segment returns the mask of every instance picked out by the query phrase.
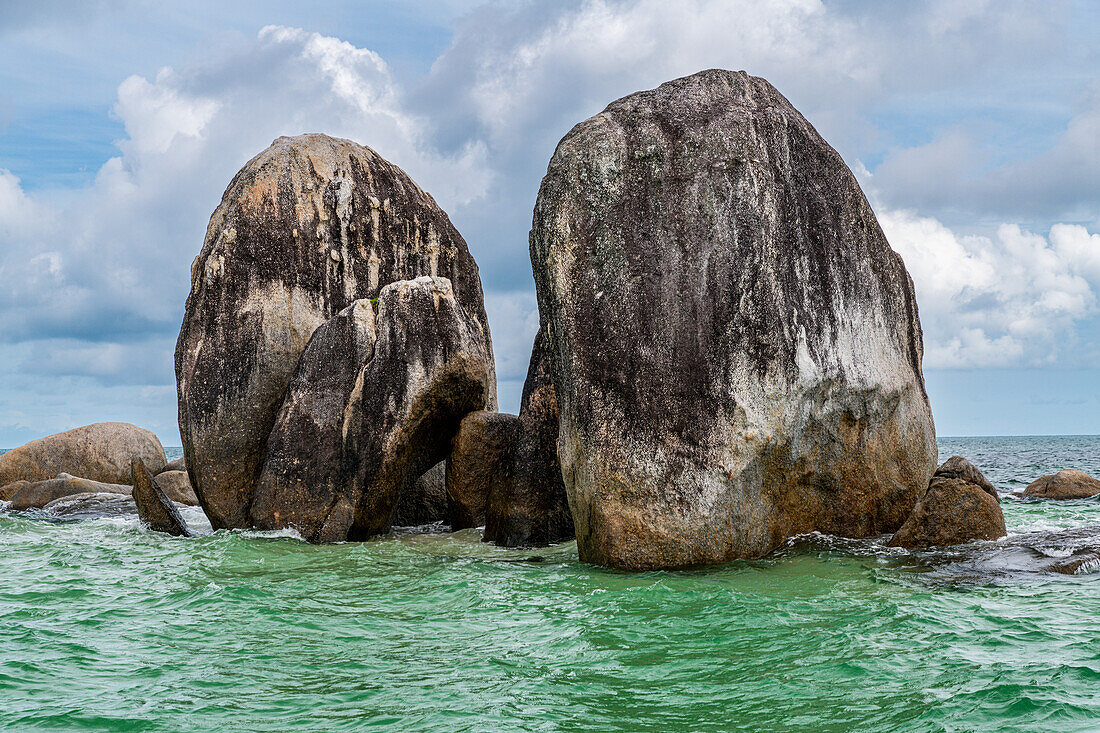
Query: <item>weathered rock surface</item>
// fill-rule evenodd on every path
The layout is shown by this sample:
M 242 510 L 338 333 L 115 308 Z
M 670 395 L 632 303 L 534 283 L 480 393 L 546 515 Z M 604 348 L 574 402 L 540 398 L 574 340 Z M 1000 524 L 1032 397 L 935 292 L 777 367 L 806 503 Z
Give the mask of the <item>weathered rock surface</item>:
M 24 480 L 20 480 L 1 486 L 0 487 L 0 501 L 9 501 L 14 494 L 24 487 L 30 485 L 31 482 Z
M 977 485 L 999 501 L 998 495 L 995 488 L 976 466 L 963 457 L 955 455 L 951 457 L 937 468 L 933 476 L 933 480 L 937 478 L 946 479 L 950 478 L 959 479 Z
M 198 506 L 199 502 L 190 483 L 188 475 L 184 470 L 163 471 L 156 475 L 154 480 L 168 498 L 174 502 L 190 506 Z
M 544 328 L 537 333 L 521 400 L 521 407 L 508 470 L 499 474 L 501 480 L 494 482 L 488 495 L 484 539 L 503 546 L 545 546 L 574 537 L 574 527 L 557 455 L 558 409 L 550 370 L 547 336 Z
M 132 465 L 133 497 L 140 520 L 152 530 L 175 536 L 190 536 L 190 533 L 176 506 L 157 485 L 153 478 L 140 459 L 135 459 Z
M 169 462 L 166 465 L 157 475 L 169 471 L 187 471 L 184 457 L 179 458 Z
M 192 266 L 192 286 L 176 351 L 180 425 L 187 466 L 198 496 L 214 528 L 247 526 L 256 482 L 262 468 L 265 447 L 301 355 L 315 329 L 358 299 L 377 297 L 386 284 L 427 275 L 450 279 L 455 297 L 487 340 L 489 334 L 477 266 L 444 211 L 403 172 L 366 147 L 321 135 L 280 138 L 238 172 L 210 220 L 203 249 Z M 495 403 L 495 379 L 490 378 L 490 405 Z
M 560 414 L 559 452 L 582 560 L 624 568 L 678 567 L 763 555 L 791 536 L 814 530 L 857 537 L 895 531 L 926 489 L 935 465 L 934 429 L 921 372 L 922 340 L 913 287 L 902 260 L 889 246 L 863 193 L 842 159 L 770 83 L 743 73 L 710 70 L 623 98 L 577 126 L 559 143 L 540 189 L 531 231 L 531 253 L 542 318 L 551 330 L 551 368 Z
M 417 526 L 439 522 L 449 522 L 449 508 L 446 487 L 446 462 L 440 462 L 403 489 L 399 497 L 393 513 L 392 524 L 396 526 Z
M 1055 474 L 1045 475 L 1028 485 L 1022 494 L 1026 497 L 1062 500 L 1080 499 L 1100 495 L 1100 481 L 1082 471 L 1074 469 L 1063 469 Z
M 907 520 L 891 538 L 889 545 L 910 548 L 921 548 L 962 544 L 978 540 L 992 540 L 1006 536 L 1007 530 L 999 501 L 977 483 L 958 478 L 937 478 L 933 479 L 926 493 L 918 502 Z
M 124 484 L 129 481 L 129 462 L 132 456 L 140 456 L 148 465 L 160 470 L 166 463 L 164 451 L 158 438 L 151 432 L 130 424 L 109 422 L 92 424 L 38 439 L 0 455 L 0 486 L 20 480 L 36 482 L 52 479 L 62 472 L 82 477 L 88 480 L 107 483 Z
M 346 451 L 346 413 L 351 395 L 364 366 L 374 356 L 375 314 L 370 300 L 362 299 L 354 302 L 316 330 L 303 353 L 267 443 L 265 460 L 251 508 L 252 523 L 259 528 L 273 529 L 285 527 L 288 522 L 299 528 L 319 527 L 355 472 L 354 460 Z
M 19 511 L 42 508 L 56 499 L 86 493 L 105 493 L 127 495 L 131 494 L 131 486 L 105 483 L 72 476 L 62 472 L 55 478 L 43 481 L 25 483 L 10 496 L 11 504 L 8 509 Z
M 343 410 L 331 423 L 340 426 L 338 446 L 329 447 L 328 436 L 298 422 L 279 420 L 268 444 L 268 455 L 251 517 L 258 528 L 295 527 L 307 540 L 321 542 L 361 539 L 388 530 L 403 489 L 449 455 L 451 438 L 465 414 L 488 407 L 492 399 L 493 371 L 488 333 L 457 299 L 448 279 L 422 277 L 385 286 L 379 298 L 373 354 L 356 374 Z M 312 355 L 305 355 L 299 371 L 309 371 Z M 347 330 L 332 329 L 335 340 Z M 300 465 L 310 468 L 306 474 L 296 469 Z M 331 364 L 321 365 L 331 369 L 344 369 Z
M 456 530 L 484 525 L 486 521 L 486 504 L 494 483 L 511 480 L 514 445 L 518 442 L 521 428 L 518 416 L 481 410 L 465 415 L 452 441 L 452 448 L 447 463 L 446 478 L 452 528 Z

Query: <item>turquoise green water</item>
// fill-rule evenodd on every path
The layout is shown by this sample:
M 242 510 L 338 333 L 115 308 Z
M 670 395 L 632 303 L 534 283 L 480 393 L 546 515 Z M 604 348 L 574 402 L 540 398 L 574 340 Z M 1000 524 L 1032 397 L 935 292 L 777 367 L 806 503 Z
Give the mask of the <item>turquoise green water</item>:
M 573 543 L 541 550 L 505 550 L 481 544 L 476 529 L 453 534 L 406 531 L 367 543 L 314 547 L 287 536 L 221 532 L 190 540 L 147 533 L 129 516 L 55 524 L 36 516 L 0 515 L 0 730 L 147 731 L 704 731 L 748 730 L 851 731 L 1100 730 L 1100 573 L 1066 576 L 1035 572 L 1024 562 L 989 560 L 988 544 L 975 555 L 909 554 L 874 542 L 807 538 L 764 560 L 692 572 L 621 573 L 580 564 Z M 1033 438 L 942 440 L 942 457 L 958 451 L 973 458 L 1001 490 L 1016 489 L 1044 471 L 1071 465 L 1100 474 L 1100 438 Z M 1100 501 L 1021 503 L 1005 496 L 1002 501 L 1011 533 L 1100 525 Z

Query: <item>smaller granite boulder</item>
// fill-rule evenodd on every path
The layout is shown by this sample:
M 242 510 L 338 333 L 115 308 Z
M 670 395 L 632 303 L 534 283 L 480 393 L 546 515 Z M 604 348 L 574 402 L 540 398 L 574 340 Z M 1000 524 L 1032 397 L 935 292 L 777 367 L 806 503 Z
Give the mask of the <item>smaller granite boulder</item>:
M 164 471 L 155 476 L 155 482 L 169 499 L 174 502 L 190 506 L 198 506 L 199 502 L 186 472 L 181 470 Z
M 165 466 L 157 475 L 170 471 L 187 471 L 185 459 L 181 457 L 169 462 Z
M 449 516 L 449 510 L 446 483 L 446 462 L 440 462 L 403 489 L 393 513 L 392 524 L 396 526 L 418 526 L 442 521 L 447 523 Z
M 135 458 L 132 464 L 133 495 L 139 517 L 151 530 L 175 536 L 190 536 L 190 532 L 175 505 L 158 486 L 140 458 Z
M 903 525 L 891 538 L 889 545 L 913 549 L 962 544 L 978 540 L 994 540 L 1008 535 L 1000 503 L 979 485 L 958 478 L 935 478 Z
M 12 482 L 0 487 L 0 501 L 9 501 L 14 494 L 24 487 L 30 485 L 31 482 L 24 480 L 20 480 Z
M 995 487 L 991 484 L 977 467 L 962 456 L 955 455 L 945 461 L 935 472 L 932 478 L 951 478 L 964 480 L 979 486 L 994 498 L 999 500 Z
M 523 390 L 519 418 L 519 429 L 512 447 L 510 468 L 505 481 L 494 482 L 487 504 L 484 539 L 506 547 L 544 546 L 574 538 L 575 529 L 561 472 L 557 447 L 559 428 L 559 411 L 549 363 L 547 328 L 543 326 L 537 333 Z
M 159 472 L 166 464 L 165 452 L 158 438 L 150 431 L 125 423 L 96 423 L 35 440 L 0 456 L 0 486 L 19 480 L 33 482 L 50 480 L 63 472 L 103 483 L 124 484 L 130 480 L 129 462 L 132 456 L 138 456 L 153 470 Z
M 520 433 L 519 419 L 516 415 L 486 411 L 477 411 L 469 414 L 462 420 L 452 443 L 452 450 L 447 462 L 446 485 L 450 509 L 451 526 L 455 530 L 481 526 L 486 523 L 486 504 L 494 483 L 502 481 L 511 474 L 511 451 Z
M 1045 475 L 1028 485 L 1022 495 L 1026 497 L 1061 500 L 1081 499 L 1100 495 L 1100 481 L 1082 471 L 1074 469 L 1063 469 L 1055 474 Z
M 25 483 L 11 495 L 9 509 L 16 511 L 24 511 L 32 509 L 41 509 L 54 500 L 79 494 L 92 493 L 107 493 L 119 495 L 128 495 L 132 492 L 130 486 L 92 481 L 62 473 L 55 478 L 43 481 Z

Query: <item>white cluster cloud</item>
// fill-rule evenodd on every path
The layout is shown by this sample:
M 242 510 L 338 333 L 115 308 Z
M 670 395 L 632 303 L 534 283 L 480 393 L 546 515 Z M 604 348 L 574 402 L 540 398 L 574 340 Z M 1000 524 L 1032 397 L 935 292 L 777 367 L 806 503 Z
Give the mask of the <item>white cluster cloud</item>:
M 1052 227 L 1048 238 L 1022 230 L 1018 225 L 1004 224 L 997 228 L 995 237 L 957 235 L 937 220 L 905 211 L 880 210 L 878 218 L 892 247 L 901 254 L 914 281 L 925 339 L 925 368 L 955 368 L 1028 365 L 1071 364 L 1083 360 L 1081 344 L 1076 342 L 1074 326 L 1095 313 L 1100 285 L 1100 235 L 1090 234 L 1083 226 L 1059 224 Z
M 0 379 L 10 385 L 25 377 L 85 379 L 115 391 L 128 384 L 154 385 L 148 395 L 171 410 L 171 349 L 189 287 L 189 266 L 224 187 L 241 165 L 280 135 L 318 131 L 363 142 L 402 167 L 435 196 L 463 231 L 482 270 L 505 408 L 513 408 L 524 375 L 537 320 L 525 240 L 538 183 L 557 141 L 571 126 L 621 95 L 708 67 L 743 69 L 772 80 L 871 184 L 885 231 L 914 276 L 926 335 L 926 365 L 951 368 L 1075 363 L 1091 345 L 1080 339 L 1080 325 L 1095 316 L 1100 285 L 1100 240 L 1095 205 L 1100 183 L 1100 86 L 1066 91 L 1078 106 L 1041 151 L 994 157 L 965 110 L 988 104 L 975 94 L 1084 52 L 1065 41 L 1063 8 L 1026 2 L 828 3 L 817 0 L 565 0 L 476 7 L 457 22 L 452 42 L 423 77 L 399 77 L 376 52 L 328 35 L 282 26 L 266 26 L 250 37 L 222 40 L 200 59 L 120 82 L 113 111 L 126 133 L 88 187 L 69 191 L 26 190 L 9 171 L 0 170 L 0 332 L 8 360 L 0 365 Z M 875 114 L 923 115 L 930 99 L 948 100 L 950 125 L 933 125 L 932 139 L 909 140 L 909 126 L 876 122 Z M 1033 99 L 1018 99 L 1019 110 L 1033 114 Z M 979 227 L 962 226 L 968 216 L 982 219 Z M 859 161 L 877 159 L 872 176 Z

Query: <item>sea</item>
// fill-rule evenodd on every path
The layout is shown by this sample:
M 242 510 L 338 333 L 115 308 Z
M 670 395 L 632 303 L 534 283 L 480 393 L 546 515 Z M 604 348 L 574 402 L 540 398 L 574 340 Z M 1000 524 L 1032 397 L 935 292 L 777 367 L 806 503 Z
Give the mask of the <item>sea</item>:
M 290 533 L 210 531 L 198 509 L 184 513 L 205 535 L 187 539 L 150 533 L 131 515 L 68 522 L 42 514 L 0 514 L 0 731 L 654 731 L 1100 731 L 1100 571 L 1088 566 L 1074 576 L 1045 572 L 1044 563 L 1076 552 L 1082 533 L 1042 534 L 1100 525 L 1100 500 L 1024 501 L 1012 495 L 1042 474 L 1073 466 L 1100 477 L 1100 436 L 940 438 L 940 460 L 959 453 L 978 465 L 999 490 L 1010 539 L 938 551 L 912 552 L 886 547 L 886 537 L 862 540 L 806 535 L 765 558 L 682 572 L 623 573 L 579 562 L 575 542 L 539 549 L 503 549 L 482 543 L 478 529 L 449 533 L 438 527 L 406 528 L 364 543 L 311 546 Z

